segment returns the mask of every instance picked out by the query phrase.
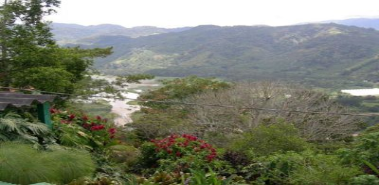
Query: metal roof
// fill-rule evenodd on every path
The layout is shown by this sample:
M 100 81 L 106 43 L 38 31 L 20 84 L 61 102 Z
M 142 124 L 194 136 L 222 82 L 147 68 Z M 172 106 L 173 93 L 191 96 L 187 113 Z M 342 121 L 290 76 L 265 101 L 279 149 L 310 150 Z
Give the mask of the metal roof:
M 34 103 L 40 103 L 51 102 L 58 96 L 52 95 L 40 95 L 26 94 L 15 92 L 0 92 L 0 111 L 4 110 L 8 107 L 15 107 L 30 106 Z

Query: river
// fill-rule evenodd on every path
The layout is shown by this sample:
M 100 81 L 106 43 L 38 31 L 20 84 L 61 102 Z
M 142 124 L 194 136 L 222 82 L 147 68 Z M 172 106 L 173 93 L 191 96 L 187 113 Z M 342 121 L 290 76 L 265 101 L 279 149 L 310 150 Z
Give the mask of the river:
M 88 102 L 100 100 L 104 100 L 108 102 L 112 106 L 111 113 L 115 114 L 116 116 L 114 120 L 114 123 L 119 126 L 122 126 L 128 123 L 133 122 L 131 116 L 134 112 L 139 111 L 141 107 L 138 105 L 131 105 L 127 103 L 137 99 L 140 95 L 140 94 L 149 89 L 159 86 L 159 83 L 155 80 L 141 80 L 139 84 L 137 83 L 123 83 L 123 87 L 117 86 L 113 86 L 118 90 L 119 90 L 124 99 L 110 98 L 111 94 L 104 93 L 104 92 L 97 94 L 93 97 L 89 98 Z M 115 76 L 92 75 L 92 79 L 102 79 L 106 80 L 111 83 L 117 80 Z

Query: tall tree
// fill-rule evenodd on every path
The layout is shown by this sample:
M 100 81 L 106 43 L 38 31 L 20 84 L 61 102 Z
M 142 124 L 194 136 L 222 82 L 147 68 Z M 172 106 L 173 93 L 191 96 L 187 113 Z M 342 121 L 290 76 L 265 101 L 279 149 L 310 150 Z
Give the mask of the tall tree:
M 71 92 L 75 83 L 82 78 L 85 71 L 92 63 L 92 59 L 96 57 L 103 57 L 111 54 L 111 48 L 86 50 L 78 48 L 62 48 L 57 45 L 53 39 L 48 22 L 43 21 L 43 17 L 50 14 L 55 13 L 55 9 L 59 6 L 61 0 L 5 0 L 0 7 L 0 47 L 1 51 L 0 62 L 0 86 L 8 86 L 12 85 L 17 87 L 32 86 L 41 90 L 57 91 L 62 92 Z

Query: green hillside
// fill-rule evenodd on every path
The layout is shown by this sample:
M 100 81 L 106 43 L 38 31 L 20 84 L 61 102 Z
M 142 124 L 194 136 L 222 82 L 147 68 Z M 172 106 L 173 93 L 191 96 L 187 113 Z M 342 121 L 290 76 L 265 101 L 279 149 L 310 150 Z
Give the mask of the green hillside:
M 164 33 L 184 31 L 190 28 L 172 28 L 174 29 L 161 28 L 150 26 L 143 26 L 130 28 L 126 28 L 120 25 L 106 24 L 86 26 L 74 24 L 56 23 L 52 23 L 50 26 L 54 35 L 54 39 L 61 44 L 76 43 L 79 39 L 83 43 L 86 39 L 90 40 L 95 38 L 99 36 L 110 35 L 114 35 L 125 36 L 134 38 L 151 35 Z
M 321 86 L 336 85 L 336 80 L 349 85 L 360 85 L 365 80 L 375 82 L 379 80 L 378 73 L 379 65 L 378 61 L 379 49 L 379 32 L 372 29 L 344 26 L 336 24 L 309 24 L 305 25 L 274 27 L 257 26 L 253 27 L 245 26 L 226 27 L 212 26 L 199 26 L 186 31 L 135 38 L 129 38 L 121 36 L 102 36 L 85 40 L 85 43 L 92 43 L 91 47 L 113 46 L 115 51 L 112 56 L 97 61 L 95 65 L 98 69 L 109 74 L 149 73 L 162 76 L 185 76 L 190 75 L 209 76 L 240 80 L 270 79 L 275 80 L 294 80 Z
M 350 26 L 354 26 L 366 28 L 372 28 L 378 30 L 379 30 L 379 19 L 375 18 L 353 18 L 351 19 L 340 20 L 330 21 L 327 22 L 333 22 L 339 24 Z

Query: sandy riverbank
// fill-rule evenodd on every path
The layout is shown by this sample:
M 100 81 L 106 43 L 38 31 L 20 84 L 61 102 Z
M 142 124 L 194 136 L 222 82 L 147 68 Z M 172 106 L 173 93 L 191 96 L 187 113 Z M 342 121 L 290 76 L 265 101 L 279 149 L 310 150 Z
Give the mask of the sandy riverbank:
M 138 83 L 127 83 L 123 84 L 123 87 L 116 86 L 114 87 L 121 92 L 122 96 L 126 99 L 117 99 L 109 98 L 109 94 L 105 93 L 100 93 L 93 97 L 89 99 L 89 101 L 106 100 L 112 107 L 111 112 L 118 116 L 114 120 L 115 124 L 121 126 L 126 124 L 132 122 L 131 115 L 135 112 L 140 110 L 140 105 L 129 105 L 128 102 L 135 100 L 139 97 L 141 93 L 153 87 L 159 86 L 159 83 L 155 80 L 141 80 L 141 83 L 137 84 Z M 96 75 L 91 77 L 94 79 L 102 79 L 107 80 L 110 84 L 116 80 L 116 76 L 104 76 Z

